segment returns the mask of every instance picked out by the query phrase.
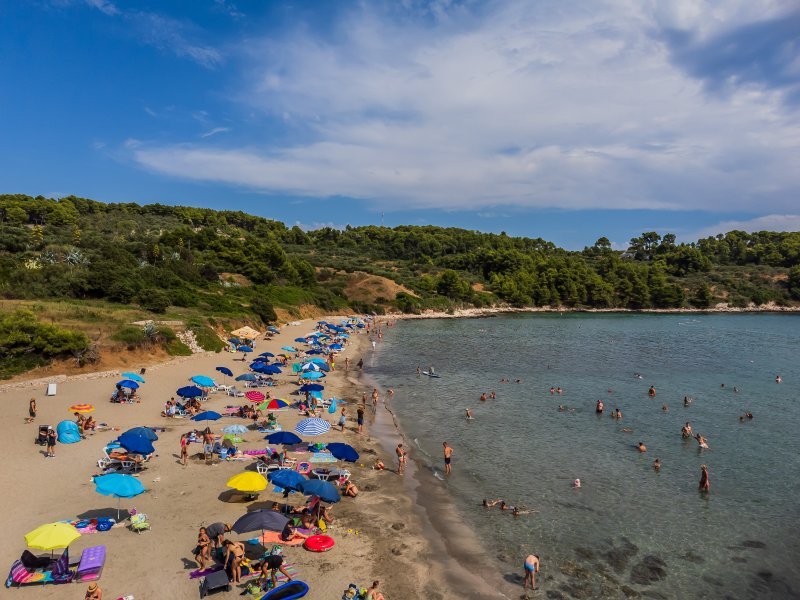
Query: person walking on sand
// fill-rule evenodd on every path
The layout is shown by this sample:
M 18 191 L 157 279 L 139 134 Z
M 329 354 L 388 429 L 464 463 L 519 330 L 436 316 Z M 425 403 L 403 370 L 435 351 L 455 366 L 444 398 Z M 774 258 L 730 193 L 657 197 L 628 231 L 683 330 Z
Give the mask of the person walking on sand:
M 25 420 L 26 423 L 31 423 L 35 421 L 37 411 L 36 402 L 35 398 L 31 398 L 29 404 L 29 416 Z
M 344 361 L 345 367 L 345 372 L 347 372 L 349 371 L 349 367 L 350 361 L 349 357 L 346 357 Z
M 407 458 L 406 457 L 407 454 L 401 442 L 396 448 L 396 452 L 398 459 L 398 467 L 397 474 L 403 474 L 404 472 Z
M 188 434 L 183 434 L 180 438 L 180 459 L 183 466 L 187 466 L 188 454 Z
M 529 582 L 531 590 L 535 590 L 535 576 L 539 571 L 539 559 L 538 555 L 532 554 L 527 556 L 524 562 L 524 566 L 523 589 L 526 589 Z
M 365 408 L 364 405 L 360 405 L 357 409 L 357 429 L 359 434 L 363 433 L 363 428 Z
M 57 435 L 55 430 L 49 426 L 47 434 L 47 448 L 46 457 L 55 457 L 55 447 L 57 439 Z
M 345 408 L 342 408 L 341 413 L 339 420 L 339 425 L 341 429 L 343 433 L 345 429 L 346 419 L 346 412 Z
M 359 370 L 363 370 L 363 358 L 360 358 L 357 364 Z
M 708 468 L 705 464 L 701 466 L 701 476 L 699 484 L 699 491 L 706 493 L 710 491 L 710 484 L 709 477 Z
M 452 448 L 448 446 L 447 442 L 443 442 L 443 452 L 445 468 L 445 473 L 449 475 L 452 471 L 451 466 L 451 461 L 453 450 Z

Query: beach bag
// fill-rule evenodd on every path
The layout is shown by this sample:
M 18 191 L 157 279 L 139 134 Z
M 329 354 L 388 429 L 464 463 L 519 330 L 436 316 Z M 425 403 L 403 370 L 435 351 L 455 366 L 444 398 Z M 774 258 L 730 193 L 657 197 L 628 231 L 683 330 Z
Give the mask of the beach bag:
M 269 555 L 273 555 L 278 556 L 282 555 L 283 551 L 283 549 L 281 545 L 273 545 L 269 552 Z

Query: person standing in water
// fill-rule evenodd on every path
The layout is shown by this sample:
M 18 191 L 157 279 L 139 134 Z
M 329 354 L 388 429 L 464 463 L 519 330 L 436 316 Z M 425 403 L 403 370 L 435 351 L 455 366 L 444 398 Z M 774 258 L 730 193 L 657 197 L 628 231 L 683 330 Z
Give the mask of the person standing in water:
M 406 453 L 401 442 L 396 448 L 396 454 L 398 458 L 398 468 L 397 473 L 401 475 L 404 471 L 406 462 Z
M 604 409 L 604 405 L 602 401 L 601 400 L 597 400 L 596 407 L 596 413 L 598 414 L 602 414 Z
M 539 559 L 538 555 L 532 554 L 527 556 L 524 562 L 524 568 L 523 589 L 526 589 L 529 583 L 531 590 L 535 590 L 535 576 L 539 571 Z
M 656 391 L 655 387 L 651 385 L 648 391 L 649 398 L 650 397 L 655 397 L 656 395 Z
M 451 474 L 452 470 L 451 465 L 451 461 L 453 450 L 452 448 L 448 446 L 447 442 L 443 442 L 443 450 L 445 469 L 445 474 Z
M 484 402 L 487 400 L 487 396 L 485 392 L 480 396 L 480 401 L 483 402 Z
M 706 493 L 710 491 L 710 482 L 709 477 L 708 468 L 705 464 L 701 466 L 701 476 L 699 484 L 699 491 Z
M 472 412 L 470 408 L 466 408 L 466 417 L 468 420 L 472 420 L 474 418 L 472 414 Z
M 434 375 L 435 373 L 433 365 L 429 366 L 429 373 L 430 375 Z

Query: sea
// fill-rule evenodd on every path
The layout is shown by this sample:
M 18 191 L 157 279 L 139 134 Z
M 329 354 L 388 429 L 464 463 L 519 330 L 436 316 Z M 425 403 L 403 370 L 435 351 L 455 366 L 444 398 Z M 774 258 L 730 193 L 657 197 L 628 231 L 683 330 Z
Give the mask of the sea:
M 395 392 L 389 401 L 418 466 L 435 474 L 428 484 L 445 486 L 460 517 L 484 543 L 488 560 L 499 562 L 498 572 L 522 572 L 522 559 L 533 552 L 541 557 L 540 598 L 622 598 L 642 594 L 651 598 L 800 598 L 800 314 L 711 314 L 549 313 L 502 315 L 485 318 L 400 321 L 388 328 L 366 366 L 379 385 Z M 483 499 L 499 499 L 535 511 L 515 517 L 509 512 L 480 506 Z M 454 450 L 452 476 L 443 475 L 442 444 L 445 440 Z M 708 450 L 680 434 L 685 422 L 708 440 Z M 702 464 L 708 466 L 711 488 L 708 494 L 698 492 Z M 440 379 L 417 375 L 417 367 L 424 371 L 433 366 Z M 607 407 L 601 416 L 594 411 L 599 398 Z M 481 402 L 480 395 L 494 391 L 497 399 Z M 624 416 L 620 421 L 608 415 L 618 407 Z M 657 457 L 663 466 L 657 473 L 651 465 Z M 638 452 L 637 443 L 644 442 L 648 452 Z M 464 418 L 469 407 L 475 419 Z

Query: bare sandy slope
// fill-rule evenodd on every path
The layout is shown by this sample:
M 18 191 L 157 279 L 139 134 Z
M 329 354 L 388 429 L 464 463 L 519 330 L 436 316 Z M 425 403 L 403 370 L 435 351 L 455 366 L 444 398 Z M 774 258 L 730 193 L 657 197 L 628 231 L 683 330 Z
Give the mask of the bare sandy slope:
M 0 389 L 0 431 L 6 450 L 0 475 L 0 514 L 4 515 L 5 541 L 0 550 L 0 568 L 8 568 L 25 548 L 24 534 L 40 525 L 104 508 L 112 515 L 117 501 L 97 494 L 91 481 L 102 447 L 126 429 L 138 425 L 167 427 L 155 444 L 157 454 L 139 477 L 149 491 L 121 505 L 148 514 L 152 530 L 138 535 L 122 527 L 82 537 L 69 548 L 74 561 L 85 547 L 102 544 L 107 546 L 107 562 L 100 583 L 106 599 L 132 594 L 138 600 L 198 597 L 198 582 L 187 577 L 196 566 L 191 555 L 198 527 L 217 521 L 233 522 L 250 507 L 266 507 L 281 496 L 265 491 L 255 503 L 247 503 L 227 492 L 226 480 L 252 464 L 248 462 L 228 462 L 209 466 L 194 458 L 186 468 L 178 463 L 179 435 L 196 427 L 194 421 L 159 417 L 164 402 L 194 374 L 216 375 L 215 366 L 228 366 L 237 375 L 244 372 L 247 364 L 237 360 L 240 356 L 223 353 L 197 355 L 148 368 L 139 405 L 121 405 L 108 403 L 117 378 L 82 375 L 59 383 L 57 397 L 45 397 L 43 385 L 22 388 L 10 386 Z M 363 451 L 360 461 L 350 467 L 354 480 L 364 490 L 357 499 L 344 498 L 332 511 L 337 520 L 331 531 L 337 546 L 326 554 L 315 554 L 300 548 L 285 548 L 285 555 L 312 589 L 308 599 L 339 599 L 350 582 L 365 585 L 378 578 L 388 599 L 435 598 L 452 597 L 433 561 L 431 546 L 420 534 L 421 524 L 399 476 L 371 469 L 376 453 L 392 464 L 384 450 L 367 434 L 358 436 L 352 421 L 344 434 L 336 430 L 317 438 L 321 441 L 348 441 Z M 96 405 L 95 418 L 120 430 L 95 433 L 77 444 L 56 446 L 56 458 L 45 459 L 42 447 L 33 444 L 38 424 L 55 424 L 72 416 L 67 407 L 78 402 Z M 327 380 L 326 394 L 347 392 L 350 419 L 355 418 L 355 403 L 366 390 L 353 371 L 346 380 L 342 371 L 345 355 L 355 364 L 366 336 L 356 336 L 338 361 L 339 371 Z M 72 584 L 65 586 L 27 587 L 10 592 L 22 598 L 82 598 L 87 584 Z M 256 352 L 275 351 L 313 328 L 311 321 L 287 327 L 274 340 L 260 341 Z M 29 397 L 37 397 L 39 413 L 35 424 L 24 424 Z M 204 408 L 221 410 L 235 399 L 214 393 Z M 280 411 L 279 424 L 290 431 L 299 418 L 295 410 Z M 265 443 L 257 431 L 244 434 L 243 448 L 261 448 Z M 295 387 L 284 374 L 285 383 L 273 391 L 273 396 L 287 396 Z M 224 418 L 211 425 L 217 431 L 227 424 L 246 423 L 240 419 Z M 242 590 L 221 595 L 234 598 Z M 332 421 L 339 416 L 325 414 Z M 302 500 L 295 493 L 293 503 Z

